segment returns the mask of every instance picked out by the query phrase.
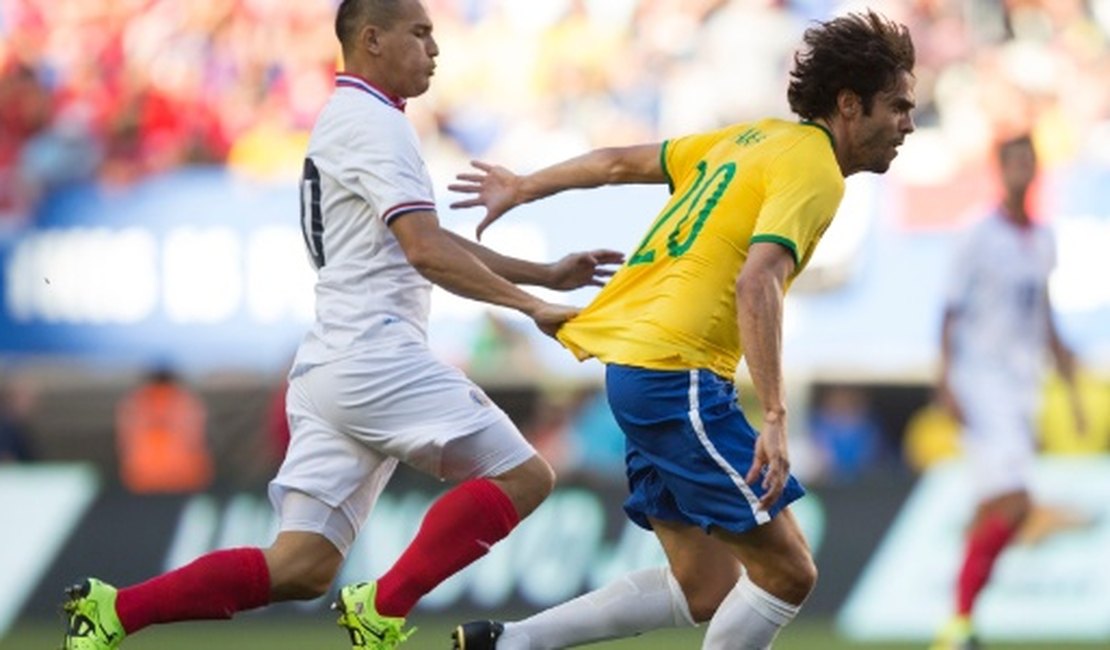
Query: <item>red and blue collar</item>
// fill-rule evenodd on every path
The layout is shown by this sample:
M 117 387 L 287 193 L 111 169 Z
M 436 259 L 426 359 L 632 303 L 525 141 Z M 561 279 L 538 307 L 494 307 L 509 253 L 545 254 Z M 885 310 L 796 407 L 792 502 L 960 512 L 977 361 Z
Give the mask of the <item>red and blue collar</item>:
M 405 110 L 406 102 L 405 98 L 399 97 L 386 92 L 365 79 L 356 75 L 344 72 L 340 72 L 336 74 L 336 88 L 354 88 L 370 94 L 378 100 L 403 112 Z

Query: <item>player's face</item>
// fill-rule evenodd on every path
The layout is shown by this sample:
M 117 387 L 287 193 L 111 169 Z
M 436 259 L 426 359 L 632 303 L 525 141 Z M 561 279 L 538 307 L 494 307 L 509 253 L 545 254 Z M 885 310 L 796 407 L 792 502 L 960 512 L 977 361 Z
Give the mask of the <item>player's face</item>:
M 405 0 L 401 4 L 399 17 L 388 30 L 382 32 L 381 39 L 382 54 L 389 66 L 391 81 L 389 90 L 403 97 L 415 97 L 427 91 L 435 68 L 435 58 L 439 53 L 438 45 L 432 35 L 432 24 L 422 0 Z
M 1011 194 L 1020 194 L 1025 192 L 1035 178 L 1037 165 L 1035 152 L 1031 144 L 1023 141 L 1006 145 L 999 153 L 1000 172 L 1002 180 L 1007 192 Z
M 856 126 L 854 142 L 856 169 L 878 173 L 883 173 L 887 171 L 905 137 L 915 129 L 911 113 L 915 106 L 914 77 L 906 72 L 902 72 L 893 88 L 881 92 L 875 95 L 869 115 L 861 115 Z

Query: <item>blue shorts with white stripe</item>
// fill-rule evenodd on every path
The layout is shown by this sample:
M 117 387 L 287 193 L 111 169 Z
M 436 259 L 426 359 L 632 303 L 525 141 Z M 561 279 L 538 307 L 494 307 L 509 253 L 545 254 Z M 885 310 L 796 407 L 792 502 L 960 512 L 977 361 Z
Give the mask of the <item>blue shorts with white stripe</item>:
M 735 386 L 709 370 L 663 371 L 611 364 L 606 367 L 606 391 L 611 409 L 626 438 L 626 465 L 630 494 L 623 507 L 633 523 L 650 530 L 649 518 L 693 524 L 707 531 L 712 527 L 740 533 L 767 522 L 786 506 L 806 493 L 803 486 L 791 475 L 779 500 L 767 511 L 759 509 L 758 500 L 764 492 L 759 484 L 749 485 L 743 480 L 751 466 L 757 434 L 739 408 Z

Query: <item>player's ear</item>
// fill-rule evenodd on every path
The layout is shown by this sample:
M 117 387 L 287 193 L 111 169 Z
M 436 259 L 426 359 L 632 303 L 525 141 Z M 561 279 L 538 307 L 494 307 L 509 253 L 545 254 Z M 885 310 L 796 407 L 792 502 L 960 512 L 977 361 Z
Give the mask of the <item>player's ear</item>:
M 378 26 L 371 24 L 367 24 L 362 27 L 359 32 L 358 39 L 359 47 L 370 54 L 379 54 L 381 50 L 381 31 Z
M 849 89 L 841 89 L 837 96 L 837 107 L 838 111 L 844 118 L 853 119 L 859 116 L 863 111 L 862 100 L 858 94 Z

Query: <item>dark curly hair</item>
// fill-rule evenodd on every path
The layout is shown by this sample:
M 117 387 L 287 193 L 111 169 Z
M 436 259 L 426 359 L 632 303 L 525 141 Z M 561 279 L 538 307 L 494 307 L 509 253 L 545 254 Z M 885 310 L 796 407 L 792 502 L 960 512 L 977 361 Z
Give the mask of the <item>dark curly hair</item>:
M 804 49 L 796 53 L 787 96 L 791 110 L 804 119 L 827 118 L 835 113 L 838 93 L 842 90 L 849 89 L 861 98 L 865 114 L 870 114 L 875 94 L 894 87 L 901 72 L 913 72 L 916 50 L 907 28 L 868 9 L 865 13 L 847 14 L 808 28 L 803 35 Z

